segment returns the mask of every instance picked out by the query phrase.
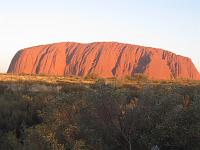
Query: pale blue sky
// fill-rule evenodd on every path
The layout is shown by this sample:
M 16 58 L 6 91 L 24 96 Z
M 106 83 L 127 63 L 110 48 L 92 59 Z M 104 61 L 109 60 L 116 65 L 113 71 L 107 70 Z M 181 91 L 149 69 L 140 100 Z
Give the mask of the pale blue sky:
M 20 49 L 36 45 L 67 41 L 85 42 L 104 41 L 115 41 L 141 45 L 162 48 L 191 58 L 200 71 L 200 0 L 0 0 L 0 72 L 6 72 L 10 62 L 15 53 Z

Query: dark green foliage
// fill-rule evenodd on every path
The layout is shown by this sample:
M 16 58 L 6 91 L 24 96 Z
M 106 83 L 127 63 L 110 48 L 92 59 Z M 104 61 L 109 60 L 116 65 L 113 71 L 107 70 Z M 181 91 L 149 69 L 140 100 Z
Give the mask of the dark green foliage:
M 149 150 L 156 145 L 162 150 L 198 150 L 200 146 L 200 85 L 159 84 L 149 84 L 139 87 L 135 85 L 118 86 L 106 83 L 104 79 L 98 79 L 95 84 L 90 85 L 78 84 L 67 84 L 58 92 L 51 93 L 29 92 L 28 87 L 21 90 L 12 91 L 3 86 L 0 86 L 0 149 L 5 150 L 89 150 Z M 186 108 L 184 105 L 186 97 L 188 102 Z
M 61 92 L 66 93 L 81 93 L 87 90 L 87 88 L 80 84 L 66 84 L 68 85 L 64 85 L 61 90 Z
M 2 94 L 6 91 L 7 87 L 4 85 L 0 85 L 0 94 Z

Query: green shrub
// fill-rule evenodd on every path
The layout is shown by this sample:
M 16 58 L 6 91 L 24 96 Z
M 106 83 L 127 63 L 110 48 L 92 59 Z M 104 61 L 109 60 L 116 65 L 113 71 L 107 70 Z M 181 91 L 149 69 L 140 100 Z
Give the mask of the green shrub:
M 4 94 L 2 93 L 6 92 L 7 87 L 4 85 L 0 84 L 0 94 Z
M 95 79 L 93 84 L 75 84 L 68 83 L 62 84 L 63 88 L 58 92 L 34 92 L 28 91 L 29 85 L 38 84 L 38 82 L 30 81 L 18 83 L 23 87 L 12 91 L 3 86 L 0 86 L 0 150 L 10 149 L 23 150 L 34 150 L 38 149 L 45 150 L 61 150 L 66 149 L 95 150 L 131 150 L 129 149 L 143 150 L 150 149 L 156 145 L 161 149 L 199 150 L 200 129 L 199 125 L 200 119 L 200 87 L 199 83 L 161 82 L 149 82 L 140 77 L 136 77 L 132 83 L 131 79 L 126 80 L 121 83 L 116 82 L 114 84 L 115 79 L 110 80 L 100 79 Z M 188 107 L 184 108 L 184 103 L 185 99 L 189 99 Z M 10 86 L 11 82 L 6 86 Z

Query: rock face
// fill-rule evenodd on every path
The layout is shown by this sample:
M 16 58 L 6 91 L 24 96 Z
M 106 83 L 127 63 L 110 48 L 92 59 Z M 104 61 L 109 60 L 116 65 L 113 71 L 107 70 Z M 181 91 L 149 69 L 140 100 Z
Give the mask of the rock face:
M 189 58 L 177 55 L 171 52 L 160 49 L 140 46 L 135 45 L 125 44 L 114 42 L 97 42 L 93 43 L 85 44 L 70 42 L 60 43 L 45 45 L 38 46 L 24 49 L 19 51 L 14 57 L 12 61 L 8 70 L 8 73 L 12 73 L 19 74 L 17 73 L 36 74 L 59 75 L 72 75 L 85 76 L 89 74 L 95 74 L 101 77 L 107 78 L 108 77 L 122 77 L 129 76 L 133 75 L 137 73 L 141 73 L 147 76 L 151 79 L 160 80 L 176 79 L 180 78 L 197 80 L 200 79 L 200 75 L 192 62 Z

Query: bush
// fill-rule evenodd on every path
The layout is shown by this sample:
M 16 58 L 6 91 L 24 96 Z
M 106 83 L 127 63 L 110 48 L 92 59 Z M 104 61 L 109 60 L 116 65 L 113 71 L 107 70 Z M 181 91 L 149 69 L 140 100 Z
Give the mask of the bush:
M 99 74 L 96 74 L 92 73 L 87 75 L 83 78 L 86 80 L 95 80 L 101 78 L 97 75 Z
M 11 91 L 2 86 L 2 91 L 6 90 L 6 92 L 0 92 L 0 150 L 8 149 L 25 150 L 37 149 L 46 150 L 81 149 L 94 150 L 92 149 L 100 150 L 104 149 L 109 150 L 131 150 L 129 149 L 143 150 L 150 149 L 156 145 L 162 150 L 168 149 L 183 150 L 199 150 L 200 129 L 199 125 L 200 119 L 200 88 L 199 84 L 188 83 L 188 84 L 176 82 L 153 82 L 149 83 L 140 78 L 135 78 L 141 83 L 136 82 L 120 83 L 106 82 L 109 80 L 99 79 L 95 80 L 95 84 L 69 84 L 71 83 L 62 84 L 63 87 L 60 92 L 35 92 L 27 91 L 29 84 L 25 83 L 20 83 L 21 89 Z M 189 101 L 188 105 L 185 107 L 186 101 Z M 32 80 L 30 84 L 35 84 Z
M 0 83 L 0 94 L 2 94 L 6 91 L 7 87 L 5 85 L 1 85 Z
M 140 81 L 145 82 L 143 81 L 148 81 L 148 77 L 146 75 L 137 73 L 138 74 L 135 74 L 131 76 L 127 76 L 124 78 L 131 81 L 135 81 L 139 82 Z
M 61 92 L 68 93 L 81 93 L 87 90 L 87 89 L 84 85 L 80 84 L 69 84 L 65 85 L 62 87 Z

